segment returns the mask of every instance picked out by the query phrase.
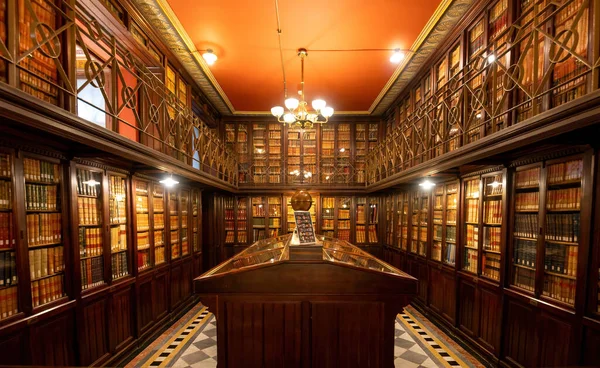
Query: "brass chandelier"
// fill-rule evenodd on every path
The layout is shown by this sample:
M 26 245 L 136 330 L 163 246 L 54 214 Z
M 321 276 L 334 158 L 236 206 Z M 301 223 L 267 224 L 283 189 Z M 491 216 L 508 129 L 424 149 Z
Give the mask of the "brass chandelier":
M 284 103 L 287 110 L 280 106 L 276 106 L 271 109 L 272 115 L 276 117 L 280 123 L 289 124 L 292 128 L 299 127 L 303 129 L 313 127 L 314 124 L 322 124 L 327 123 L 329 118 L 334 114 L 334 109 L 326 105 L 326 101 L 319 99 L 313 100 L 311 104 L 314 111 L 312 112 L 308 111 L 308 104 L 305 100 L 304 87 L 304 60 L 307 56 L 307 50 L 303 48 L 298 50 L 298 55 L 301 60 L 301 87 L 299 92 L 301 100 L 294 98 L 286 98 Z

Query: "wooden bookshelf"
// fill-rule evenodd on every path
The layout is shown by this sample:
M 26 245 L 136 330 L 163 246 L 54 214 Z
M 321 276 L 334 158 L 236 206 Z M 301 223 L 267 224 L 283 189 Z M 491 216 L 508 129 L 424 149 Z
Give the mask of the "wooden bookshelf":
M 248 203 L 249 197 L 237 197 L 236 206 L 237 204 L 236 215 L 236 244 L 248 244 Z
M 268 184 L 282 184 L 282 164 L 283 152 L 282 148 L 283 128 L 281 123 L 268 124 L 268 144 L 267 148 L 268 160 Z
M 201 226 L 200 220 L 201 208 L 201 194 L 199 190 L 193 189 L 191 193 L 192 221 L 192 229 L 191 233 L 192 237 L 192 251 L 195 253 L 201 253 L 202 251 L 200 232 Z
M 267 142 L 267 125 L 265 124 L 254 123 L 252 133 L 252 171 L 253 183 L 258 184 L 264 184 L 268 182 L 268 176 L 267 167 L 268 163 L 267 159 L 268 155 Z
M 126 176 L 114 174 L 108 174 L 109 192 L 109 212 L 110 234 L 111 264 L 111 271 L 112 279 L 115 280 L 130 275 L 129 258 L 128 226 L 129 222 L 128 213 L 128 182 Z
M 259 240 L 267 238 L 266 216 L 267 212 L 267 204 L 266 197 L 251 197 L 252 221 L 253 238 L 252 242 L 255 242 Z
M 412 208 L 411 231 L 411 240 L 410 253 L 416 254 L 423 258 L 427 258 L 428 236 L 429 214 L 429 202 L 430 192 L 426 191 L 414 191 L 412 197 Z
M 321 198 L 321 234 L 325 236 L 331 237 L 335 237 L 335 197 L 325 196 Z
M 540 184 L 542 167 L 541 163 L 516 168 L 512 193 L 513 203 L 513 217 L 512 233 L 510 237 L 513 249 L 510 270 L 510 284 L 521 289 L 531 292 L 535 291 L 535 280 L 536 280 L 538 239 L 540 219 Z
M 151 268 L 152 266 L 151 250 L 153 241 L 151 234 L 151 212 L 150 208 L 152 195 L 149 182 L 145 180 L 134 179 L 135 203 L 134 228 L 135 232 L 136 254 L 138 272 Z M 164 226 L 164 224 L 154 223 L 154 229 L 157 226 Z
M 458 214 L 459 194 L 458 192 L 459 184 L 455 182 L 451 182 L 444 185 L 444 197 L 443 230 L 442 255 L 442 260 L 444 264 L 454 267 L 456 263 L 456 252 L 458 220 Z
M 247 126 L 244 124 L 236 124 L 237 130 L 235 145 L 236 148 L 235 151 L 238 155 L 239 169 L 239 183 L 246 183 L 252 180 L 251 179 L 249 174 L 250 166 L 250 157 L 248 145 L 248 135 Z
M 462 252 L 462 263 L 461 261 L 462 270 L 476 274 L 478 273 L 479 255 L 479 223 L 480 217 L 479 215 L 481 206 L 480 202 L 481 196 L 481 188 L 480 177 L 470 178 L 463 181 L 464 197 L 463 218 Z
M 282 197 L 280 196 L 270 196 L 267 198 L 268 206 L 268 237 L 276 237 L 282 234 L 282 220 L 283 216 Z
M 335 237 L 341 240 L 351 242 L 351 208 L 352 198 L 350 197 L 343 196 L 339 197 L 336 197 L 335 202 L 336 206 L 337 218 L 337 222 L 335 228 L 336 232 Z
M 224 220 L 225 240 L 225 244 L 234 244 L 235 242 L 235 197 L 224 197 Z
M 503 213 L 504 174 L 498 173 L 483 177 L 483 218 L 482 227 L 480 233 L 482 234 L 481 275 L 485 277 L 496 281 L 500 281 L 502 259 L 501 254 L 503 240 L 502 232 L 505 215 Z
M 301 175 L 303 183 L 317 183 L 319 177 L 317 167 L 317 132 L 315 127 L 310 129 L 305 129 L 301 132 L 302 140 L 301 156 L 302 166 L 302 171 Z
M 379 244 L 379 198 L 375 198 L 371 197 L 373 198 L 369 198 L 368 213 L 368 244 Z
M 190 254 L 190 207 L 191 203 L 190 200 L 190 191 L 187 189 L 181 189 L 180 194 L 180 203 L 181 225 L 181 255 L 186 256 Z
M 336 139 L 335 134 L 336 130 L 333 124 L 326 124 L 321 127 L 321 139 L 320 162 L 320 168 L 321 182 L 327 183 L 328 182 L 334 182 L 336 178 L 335 175 Z
M 166 199 L 164 186 L 154 183 L 152 186 L 152 212 L 153 228 L 151 234 L 152 238 L 152 242 L 154 249 L 154 266 L 160 265 L 166 262 L 167 252 L 166 254 L 167 244 L 165 221 L 166 217 L 165 211 L 166 205 L 165 206 Z
M 77 206 L 80 264 L 81 262 L 81 281 L 82 289 L 92 289 L 106 284 L 105 273 L 104 225 L 103 202 L 103 192 L 105 185 L 102 171 L 82 165 L 78 165 L 76 169 L 77 186 L 76 190 L 77 196 Z
M 403 251 L 407 251 L 409 239 L 408 240 L 409 226 L 409 196 L 408 192 L 402 192 L 397 195 L 397 208 L 398 214 L 397 227 L 398 225 L 397 234 L 397 247 Z
M 365 167 L 366 163 L 366 156 L 368 152 L 368 148 L 369 144 L 368 141 L 367 124 L 361 123 L 357 123 L 355 126 L 355 174 L 357 183 L 365 183 L 366 177 Z
M 0 320 L 4 320 L 17 314 L 22 307 L 19 304 L 19 291 L 18 286 L 19 280 L 17 266 L 21 257 L 17 254 L 17 233 L 15 212 L 13 207 L 14 203 L 14 190 L 13 186 L 14 170 L 14 157 L 11 152 L 0 151 L 0 262 L 3 266 L 0 273 Z M 60 222 L 52 221 L 48 223 L 47 221 L 41 221 L 44 236 L 47 238 L 42 241 L 56 243 L 60 241 Z M 31 221 L 28 214 L 27 223 L 27 228 L 29 231 Z M 51 250 L 54 252 L 61 249 L 58 247 Z M 49 230 L 44 227 L 48 225 L 50 226 Z M 31 246 L 31 242 L 28 242 L 28 246 Z M 30 270 L 36 271 L 35 267 Z M 51 257 L 54 262 L 55 257 Z
M 392 247 L 395 245 L 395 238 L 394 234 L 395 224 L 395 214 L 394 199 L 394 195 L 390 194 L 385 197 L 385 211 L 386 215 L 385 230 L 385 245 Z
M 352 146 L 351 137 L 351 125 L 347 123 L 340 123 L 336 125 L 336 144 L 337 144 L 335 152 L 336 157 L 335 182 L 338 183 L 350 183 L 352 173 L 351 164 L 351 150 Z
M 368 205 L 366 197 L 359 197 L 355 199 L 356 203 L 355 212 L 355 243 L 360 245 L 364 245 L 367 241 L 367 233 L 368 225 L 367 221 L 368 217 Z
M 431 259 L 438 262 L 442 262 L 442 245 L 443 241 L 444 215 L 444 185 L 437 185 L 433 191 L 433 231 L 431 245 L 432 243 L 431 254 Z
M 286 155 L 287 163 L 286 161 L 287 182 L 288 184 L 301 183 L 302 181 L 301 173 L 302 169 L 301 164 L 301 151 L 302 135 L 299 130 L 295 130 L 287 129 L 287 144 Z
M 178 193 L 176 189 L 172 188 L 167 191 L 168 202 L 169 236 L 170 259 L 175 260 L 181 257 L 181 244 L 180 239 L 181 229 L 180 220 L 181 213 Z

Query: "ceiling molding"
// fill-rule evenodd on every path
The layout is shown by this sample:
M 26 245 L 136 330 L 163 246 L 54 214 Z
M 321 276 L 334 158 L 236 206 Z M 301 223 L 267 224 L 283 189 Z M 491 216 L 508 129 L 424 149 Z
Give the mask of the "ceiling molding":
M 196 47 L 166 0 L 132 0 L 139 8 L 146 19 L 162 38 L 165 44 L 173 53 L 192 77 L 200 89 L 214 106 L 222 115 L 245 116 L 255 116 L 270 115 L 270 112 L 258 111 L 236 111 L 199 52 L 194 52 Z M 440 4 L 411 47 L 410 53 L 397 68 L 384 87 L 372 104 L 368 111 L 336 111 L 336 115 L 382 115 L 387 110 L 418 72 L 423 64 L 433 53 L 475 0 L 443 0 Z
M 412 53 L 401 66 L 400 65 L 380 95 L 374 102 L 369 111 L 372 115 L 383 115 L 386 111 L 417 74 L 420 70 L 422 66 L 427 60 L 437 49 L 449 33 L 474 2 L 474 0 L 444 0 L 440 5 L 424 29 L 411 48 Z M 443 12 L 440 10 L 445 5 Z M 427 31 L 426 27 L 432 27 Z

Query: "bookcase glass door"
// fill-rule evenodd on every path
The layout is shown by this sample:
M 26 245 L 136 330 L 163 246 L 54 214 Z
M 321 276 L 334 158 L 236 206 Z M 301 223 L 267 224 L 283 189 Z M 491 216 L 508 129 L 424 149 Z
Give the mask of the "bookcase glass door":
M 267 238 L 266 237 L 266 225 L 265 221 L 266 215 L 266 197 L 252 197 L 252 218 L 253 238 L 253 242 Z
M 335 197 L 322 197 L 322 211 L 321 219 L 322 217 L 321 229 L 322 235 L 330 237 L 335 237 Z
M 485 277 L 496 281 L 500 281 L 502 231 L 503 215 L 502 211 L 503 205 L 503 193 L 504 189 L 503 180 L 503 175 L 501 173 L 483 177 L 483 232 L 482 261 L 481 274 Z
M 537 253 L 539 228 L 540 192 L 541 165 L 516 168 L 514 183 L 513 202 L 514 214 L 513 218 L 512 245 L 513 252 L 511 266 L 511 273 L 510 284 L 530 292 L 535 292 L 535 283 L 537 264 Z
M 445 210 L 444 219 L 444 233 L 442 255 L 443 263 L 455 267 L 456 247 L 457 212 L 458 206 L 458 183 L 449 183 L 445 185 L 445 195 L 444 206 Z
M 336 207 L 338 212 L 337 219 L 337 224 L 336 228 L 337 232 L 336 237 L 340 239 L 350 242 L 351 221 L 350 220 L 351 197 L 336 197 Z
M 239 169 L 239 174 L 238 179 L 239 183 L 246 183 L 249 181 L 249 177 L 248 173 L 250 164 L 250 157 L 248 147 L 248 133 L 246 124 L 237 124 L 236 151 L 238 155 Z
M 337 132 L 336 162 L 335 177 L 335 183 L 349 183 L 351 176 L 351 167 L 350 163 L 351 153 L 351 135 L 350 124 L 346 123 L 341 123 L 336 126 Z
M 129 273 L 127 227 L 128 223 L 127 212 L 127 202 L 128 204 L 126 178 L 122 176 L 109 174 L 109 211 L 110 233 L 111 261 L 111 269 L 112 279 L 115 280 L 130 274 Z
M 165 191 L 164 186 L 154 183 L 152 186 L 152 213 L 153 219 L 154 263 L 155 266 L 162 264 L 166 262 L 166 249 L 165 222 Z
M 367 141 L 366 124 L 360 123 L 355 125 L 355 154 L 354 159 L 355 179 L 356 183 L 365 183 L 365 164 L 367 152 Z
M 367 222 L 366 224 L 367 212 L 367 198 L 363 197 L 357 197 L 356 200 L 356 232 L 355 230 L 356 242 L 358 244 L 363 244 L 367 242 L 366 235 L 366 230 Z
M 292 233 L 295 229 L 295 222 L 294 211 L 291 205 L 291 196 L 285 196 L 286 206 L 286 232 L 288 233 Z
M 172 190 L 168 191 L 169 219 L 169 224 L 170 234 L 169 238 L 171 254 L 170 256 L 172 260 L 178 259 L 181 255 L 180 238 L 180 211 L 178 207 L 179 204 L 177 190 Z
M 105 284 L 104 273 L 104 238 L 103 215 L 102 211 L 103 207 L 103 173 L 79 165 L 76 170 L 77 184 L 78 220 L 79 246 L 80 251 L 81 273 L 81 279 L 82 289 L 90 289 Z
M 479 245 L 479 214 L 480 192 L 480 180 L 477 176 L 476 178 L 468 179 L 464 181 L 465 202 L 464 205 L 464 217 L 463 256 L 462 269 L 475 274 L 478 272 L 478 263 L 479 257 L 478 253 Z
M 321 140 L 320 163 L 320 168 L 321 182 L 324 183 L 334 182 L 335 179 L 334 175 L 335 161 L 335 129 L 334 124 L 325 124 L 321 126 Z
M 253 157 L 252 168 L 252 172 L 253 182 L 262 184 L 267 183 L 267 163 L 266 130 L 266 124 L 253 124 L 252 137 L 252 153 Z
M 303 183 L 316 183 L 318 178 L 317 163 L 317 143 L 316 128 L 309 129 L 303 129 L 302 134 L 302 153 L 301 157 L 302 161 L 302 171 L 301 175 Z
M 410 253 L 417 254 L 418 249 L 419 235 L 420 211 L 420 197 L 418 192 L 413 192 L 412 198 L 411 215 L 411 234 Z
M 237 244 L 246 244 L 248 241 L 248 197 L 237 197 L 237 222 L 236 226 L 237 236 Z
M 369 204 L 368 211 L 369 209 L 368 228 L 368 239 L 370 244 L 378 244 L 378 237 L 379 215 L 379 198 L 369 198 Z
M 394 195 L 389 195 L 385 197 L 386 224 L 386 228 L 385 226 L 386 231 L 385 244 L 390 247 L 394 245 L 394 218 L 395 220 L 394 211 Z
M 193 190 L 192 193 L 192 249 L 194 253 L 201 252 L 200 237 L 199 230 L 201 226 L 199 219 L 200 219 L 200 194 L 198 190 Z
M 180 206 L 181 228 L 181 252 L 182 256 L 190 255 L 189 229 L 189 222 L 190 190 L 181 190 L 180 197 Z
M 225 244 L 235 244 L 235 217 L 234 213 L 235 209 L 235 197 L 223 197 L 224 205 L 224 216 Z
M 15 216 L 13 210 L 14 197 L 13 184 L 13 156 L 8 153 L 0 152 L 0 264 L 3 266 L 0 269 L 0 319 L 4 319 L 18 313 L 19 309 L 18 296 L 18 285 L 16 242 Z M 55 238 L 55 233 L 51 232 L 45 236 L 47 242 L 54 242 L 60 238 Z M 27 223 L 29 230 L 29 216 Z
M 282 213 L 283 215 L 282 206 L 282 200 L 281 196 L 268 196 L 269 226 L 268 237 L 276 237 L 281 234 L 282 220 Z
M 282 124 L 278 123 L 268 124 L 268 174 L 269 172 L 268 181 L 271 184 L 280 184 L 282 179 L 281 171 L 282 163 Z
M 288 127 L 287 134 L 287 156 L 286 154 L 287 162 L 286 168 L 287 176 L 287 183 L 290 184 L 302 183 L 300 156 L 301 152 L 301 132 L 298 130 L 289 129 Z
M 580 226 L 581 220 L 580 215 L 582 192 L 583 159 L 575 158 L 547 164 L 545 172 L 547 186 L 546 197 L 544 240 L 544 270 L 542 295 L 569 305 L 574 306 L 576 288 L 577 264 L 580 242 Z
M 444 197 L 444 185 L 438 185 L 434 188 L 433 203 L 433 227 L 432 248 L 431 259 L 435 261 L 441 262 L 442 258 L 443 227 L 443 219 Z
M 429 209 L 429 198 L 430 192 L 426 191 L 418 191 L 420 207 L 419 216 L 419 238 L 417 254 L 422 257 L 427 257 L 428 235 Z
M 149 183 L 141 180 L 134 180 L 135 194 L 135 217 L 136 223 L 134 227 L 136 234 L 137 264 L 138 271 L 142 271 L 151 267 L 150 225 L 149 218 L 150 214 L 149 207 Z
M 408 211 L 409 207 L 408 192 L 397 194 L 398 226 L 397 236 L 398 238 L 398 245 L 400 249 L 406 251 L 408 247 L 408 223 L 409 213 Z

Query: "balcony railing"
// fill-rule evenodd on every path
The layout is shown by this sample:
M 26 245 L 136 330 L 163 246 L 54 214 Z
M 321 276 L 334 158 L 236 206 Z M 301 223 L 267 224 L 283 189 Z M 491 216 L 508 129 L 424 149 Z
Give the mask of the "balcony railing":
M 586 0 L 567 1 L 520 1 L 521 15 L 510 25 L 492 34 L 486 46 L 470 54 L 463 52 L 468 62 L 442 85 L 436 87 L 429 97 L 403 107 L 407 113 L 400 118 L 400 123 L 388 137 L 369 153 L 367 160 L 367 185 L 371 185 L 391 176 L 462 147 L 472 145 L 483 137 L 494 135 L 510 126 L 522 123 L 541 112 L 549 110 L 587 94 L 597 88 L 599 60 L 593 61 L 593 51 L 587 46 L 598 47 L 599 38 L 591 26 L 590 2 Z
M 146 63 L 131 50 L 136 41 L 126 42 L 100 23 L 88 9 L 86 1 L 78 2 L 71 0 L 16 0 L 16 6 L 4 7 L 0 13 L 0 80 L 24 91 L 46 102 L 60 107 L 93 123 L 104 127 L 130 139 L 174 158 L 194 168 L 209 174 L 222 183 L 237 187 L 238 174 L 236 157 L 191 109 L 189 101 L 180 101 L 175 94 L 152 70 L 163 70 L 159 63 Z M 17 25 L 17 32 L 9 31 L 8 27 L 11 23 Z

